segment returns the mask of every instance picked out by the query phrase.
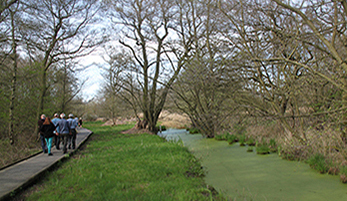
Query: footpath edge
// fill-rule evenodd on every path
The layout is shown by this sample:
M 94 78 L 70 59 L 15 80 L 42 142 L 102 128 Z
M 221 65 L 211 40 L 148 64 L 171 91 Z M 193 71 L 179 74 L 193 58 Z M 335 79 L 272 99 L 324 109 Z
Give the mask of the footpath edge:
M 32 185 L 43 177 L 47 171 L 54 169 L 54 167 L 58 164 L 65 161 L 65 160 L 69 158 L 73 155 L 79 150 L 81 146 L 85 144 L 85 143 L 90 137 L 93 133 L 93 132 L 87 129 L 83 128 L 83 129 L 87 130 L 88 134 L 78 143 L 76 149 L 64 155 L 64 157 L 60 157 L 55 161 L 39 171 L 37 174 L 33 175 L 27 180 L 23 183 L 20 184 L 16 187 L 10 191 L 6 193 L 0 197 L 0 201 L 7 201 L 12 199 L 18 194 L 26 189 Z M 30 158 L 32 158 L 42 153 L 42 151 L 39 152 L 34 154 L 28 157 L 21 160 L 15 162 L 1 169 L 0 170 L 1 170 L 12 167 L 12 166 Z

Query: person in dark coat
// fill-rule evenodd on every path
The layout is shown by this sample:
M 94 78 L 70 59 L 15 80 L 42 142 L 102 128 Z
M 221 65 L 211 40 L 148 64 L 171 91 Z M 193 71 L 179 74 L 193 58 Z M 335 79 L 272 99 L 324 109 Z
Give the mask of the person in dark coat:
M 56 132 L 56 126 L 54 125 L 49 117 L 46 117 L 45 120 L 42 125 L 40 130 L 43 134 L 47 145 L 48 151 L 48 156 L 52 156 L 51 150 L 53 139 L 54 135 L 55 136 L 54 132 Z
M 80 117 L 78 123 L 79 127 L 82 127 L 83 122 L 82 117 Z

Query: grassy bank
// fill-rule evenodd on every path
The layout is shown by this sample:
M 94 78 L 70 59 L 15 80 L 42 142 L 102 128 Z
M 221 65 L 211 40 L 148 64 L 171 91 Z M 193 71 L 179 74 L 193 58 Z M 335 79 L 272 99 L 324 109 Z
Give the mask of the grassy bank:
M 37 153 L 42 152 L 42 150 L 40 146 L 40 142 L 36 141 L 35 139 L 27 138 L 21 136 L 16 139 L 16 141 L 14 145 L 10 145 L 9 141 L 6 139 L 0 139 L 0 169 L 5 167 L 9 165 L 22 160 L 32 155 Z
M 152 200 L 210 200 L 212 195 L 206 187 L 202 177 L 203 173 L 200 164 L 181 143 L 167 142 L 158 136 L 146 134 L 138 135 L 124 134 L 120 134 L 121 130 L 129 129 L 133 125 L 128 125 L 113 127 L 101 127 L 99 123 L 90 123 L 85 126 L 94 132 L 88 143 L 76 154 L 69 160 L 61 165 L 56 171 L 48 173 L 46 178 L 39 184 L 32 188 L 30 192 L 26 195 L 25 200 Z

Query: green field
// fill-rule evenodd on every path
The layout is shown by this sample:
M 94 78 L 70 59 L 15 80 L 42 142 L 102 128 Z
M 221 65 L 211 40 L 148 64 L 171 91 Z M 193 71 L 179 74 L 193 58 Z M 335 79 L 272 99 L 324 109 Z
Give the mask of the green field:
M 94 133 L 82 150 L 65 162 L 55 171 L 48 173 L 46 178 L 39 184 L 32 188 L 30 195 L 27 195 L 26 200 L 119 200 L 209 200 L 213 199 L 221 200 L 223 199 L 212 195 L 205 184 L 202 175 L 204 174 L 199 163 L 181 142 L 168 142 L 156 135 L 144 134 L 120 134 L 120 131 L 131 128 L 134 125 L 127 125 L 112 127 L 107 126 L 101 127 L 99 122 L 86 124 L 85 127 L 93 131 Z

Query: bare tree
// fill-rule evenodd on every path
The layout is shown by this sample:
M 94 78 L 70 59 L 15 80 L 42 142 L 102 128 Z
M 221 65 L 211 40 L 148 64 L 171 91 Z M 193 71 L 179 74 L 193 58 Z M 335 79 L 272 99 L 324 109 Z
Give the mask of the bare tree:
M 189 23 L 185 24 L 185 27 L 192 37 L 191 52 L 189 59 L 187 59 L 183 72 L 173 86 L 176 98 L 176 106 L 189 116 L 193 124 L 193 126 L 199 128 L 202 134 L 207 137 L 214 137 L 216 133 L 222 131 L 224 121 L 233 113 L 234 109 L 230 103 L 238 86 L 236 79 L 237 70 L 233 68 L 232 62 L 228 56 L 230 51 L 220 39 L 220 31 L 219 13 L 217 9 L 215 1 L 206 0 L 201 2 L 193 1 L 189 1 L 181 7 L 180 11 Z
M 0 3 L 0 23 L 5 19 L 7 14 L 6 11 L 8 11 L 10 7 L 18 2 L 18 0 L 1 0 Z M 4 14 L 5 12 L 5 16 Z
M 124 100 L 129 100 L 125 97 L 122 97 L 122 93 L 120 93 L 122 89 L 122 84 L 125 84 L 126 80 L 122 81 L 122 76 L 123 72 L 128 68 L 131 60 L 130 56 L 124 53 L 114 53 L 115 50 L 111 48 L 111 50 L 108 50 L 109 53 L 107 61 L 109 67 L 105 69 L 106 73 L 103 75 L 105 79 L 104 86 L 102 90 L 103 95 L 105 103 L 104 106 L 107 109 L 109 117 L 112 119 L 113 125 L 116 125 L 116 119 L 117 113 L 121 110 L 120 106 L 121 106 L 120 102 Z
M 304 44 L 307 48 L 305 53 L 311 55 L 311 62 L 304 62 L 301 60 L 294 60 L 289 57 L 282 57 L 272 58 L 274 59 L 286 62 L 306 69 L 312 73 L 324 79 L 343 92 L 342 99 L 342 107 L 338 111 L 345 113 L 346 109 L 347 89 L 345 73 L 347 69 L 346 58 L 346 30 L 347 6 L 346 1 L 332 1 L 328 0 L 318 1 L 301 1 L 291 4 L 277 0 L 273 0 L 277 5 L 290 12 L 299 19 L 304 28 L 300 30 L 302 35 L 307 37 L 297 37 L 297 40 Z M 342 114 L 341 122 L 342 128 L 342 139 L 347 143 L 347 135 L 345 130 L 346 126 L 346 118 L 344 114 Z
M 225 26 L 229 30 L 229 34 L 225 35 L 230 45 L 239 48 L 239 63 L 242 67 L 246 92 L 248 91 L 254 99 L 249 99 L 250 95 L 245 95 L 242 101 L 245 107 L 252 108 L 256 112 L 261 115 L 278 119 L 287 132 L 286 137 L 295 137 L 303 143 L 307 143 L 304 126 L 308 126 L 306 119 L 315 115 L 330 113 L 343 110 L 343 108 L 338 108 L 338 104 L 330 104 L 338 97 L 339 91 L 346 91 L 345 84 L 345 76 L 342 76 L 346 69 L 345 58 L 345 48 L 342 44 L 345 39 L 345 15 L 343 3 L 335 1 L 299 1 L 286 3 L 277 0 L 269 1 L 265 0 L 257 2 L 251 1 L 239 1 L 228 0 L 219 2 L 219 7 L 226 17 Z M 324 112 L 316 110 L 314 105 L 323 105 Z M 315 86 L 311 83 L 323 83 L 322 87 Z
M 31 26 L 26 36 L 28 53 L 34 60 L 38 59 L 41 64 L 40 67 L 40 86 L 40 94 L 37 111 L 37 115 L 38 117 L 44 108 L 44 101 L 48 87 L 47 84 L 47 73 L 53 64 L 64 59 L 70 59 L 84 56 L 90 53 L 95 46 L 104 41 L 97 36 L 96 31 L 91 25 L 99 8 L 98 7 L 98 1 L 73 0 L 65 1 L 51 1 L 46 0 L 42 1 L 29 1 L 28 3 L 31 8 L 27 15 L 33 20 L 27 24 Z
M 295 39 L 298 37 L 302 27 L 295 16 L 272 3 L 267 1 L 258 2 L 248 1 L 223 1 L 219 6 L 221 11 L 225 17 L 224 26 L 227 30 L 224 31 L 225 40 L 234 49 L 235 60 L 242 70 L 241 73 L 244 81 L 242 91 L 238 101 L 240 105 L 258 115 L 270 118 L 277 119 L 284 128 L 287 134 L 283 136 L 287 138 L 295 137 L 305 144 L 306 138 L 303 119 L 300 117 L 302 112 L 299 107 L 304 107 L 303 102 L 299 101 L 303 93 L 301 86 L 304 79 L 303 77 L 307 74 L 307 70 L 291 63 L 280 62 L 268 58 L 281 57 L 289 57 L 293 60 L 310 61 L 310 55 L 305 53 L 306 47 L 300 43 Z
M 123 37 L 119 42 L 129 50 L 136 62 L 136 68 L 131 70 L 137 75 L 136 79 L 141 90 L 141 97 L 133 96 L 144 115 L 143 121 L 138 124 L 142 128 L 147 127 L 151 132 L 156 132 L 156 125 L 160 113 L 163 107 L 170 87 L 178 75 L 184 63 L 184 59 L 188 53 L 187 39 L 183 37 L 183 33 L 180 26 L 176 27 L 174 26 L 177 8 L 175 2 L 159 0 L 152 1 L 148 0 L 134 0 L 128 1 L 123 0 L 115 2 L 109 2 L 110 8 L 110 15 L 115 24 L 123 27 Z M 181 47 L 174 43 L 174 40 L 179 40 Z M 135 88 L 127 90 L 130 93 Z M 171 36 L 175 35 L 176 39 Z
M 50 75 L 47 77 L 51 80 L 55 80 L 52 83 L 47 83 L 50 90 L 48 91 L 50 96 L 54 98 L 53 103 L 59 111 L 63 112 L 68 110 L 71 111 L 71 106 L 74 98 L 76 98 L 83 87 L 86 81 L 86 80 L 79 81 L 76 75 L 80 70 L 77 67 L 78 63 L 68 60 L 63 60 L 54 64 L 49 72 Z

